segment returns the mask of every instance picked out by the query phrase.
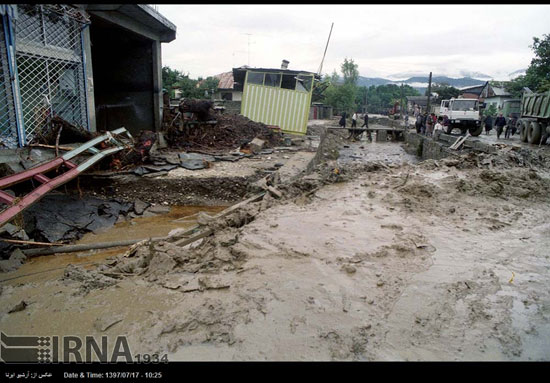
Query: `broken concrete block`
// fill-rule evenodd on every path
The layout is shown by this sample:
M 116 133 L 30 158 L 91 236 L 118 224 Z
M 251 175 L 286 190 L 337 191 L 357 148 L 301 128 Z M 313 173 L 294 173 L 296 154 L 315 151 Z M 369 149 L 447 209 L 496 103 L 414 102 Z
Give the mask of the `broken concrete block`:
M 256 137 L 249 143 L 249 147 L 252 152 L 256 154 L 261 152 L 262 149 L 265 143 L 266 142 Z
M 376 142 L 386 142 L 387 140 L 387 131 L 383 130 L 378 130 L 376 134 Z
M 148 212 L 156 214 L 160 214 L 169 213 L 171 209 L 169 206 L 155 205 L 156 206 L 151 206 L 147 209 L 147 213 Z
M 187 159 L 181 161 L 181 167 L 182 167 L 189 170 L 194 170 L 203 169 L 207 167 L 207 163 L 204 160 L 200 159 Z
M 159 149 L 167 148 L 168 146 L 168 145 L 165 139 L 164 134 L 163 132 L 157 132 L 157 141 L 156 141 L 158 146 L 156 147 Z
M 134 202 L 134 206 L 133 208 L 135 213 L 139 215 L 142 215 L 146 208 L 147 209 L 150 205 L 151 204 L 141 201 L 142 200 L 137 200 Z
M 12 261 L 19 261 L 24 262 L 27 258 L 27 257 L 20 249 L 16 248 L 11 254 L 9 260 Z
M 206 213 L 201 211 L 201 212 L 198 213 L 197 218 L 197 223 L 200 225 L 206 225 L 211 221 L 213 217 Z
M 210 155 L 207 155 L 199 153 L 180 153 L 179 155 L 180 161 L 189 160 L 201 160 L 209 162 L 214 162 L 215 160 L 214 156 Z
M 25 231 L 17 226 L 16 226 L 12 224 L 8 223 L 0 227 L 0 235 L 7 233 L 10 237 L 22 240 L 29 240 L 29 238 Z

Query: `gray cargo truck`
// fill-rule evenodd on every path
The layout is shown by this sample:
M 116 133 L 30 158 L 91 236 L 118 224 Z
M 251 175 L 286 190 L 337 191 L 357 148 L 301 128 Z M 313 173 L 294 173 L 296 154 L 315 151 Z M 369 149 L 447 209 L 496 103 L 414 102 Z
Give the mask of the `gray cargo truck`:
M 524 93 L 521 100 L 520 113 L 516 126 L 520 134 L 521 141 L 533 144 L 545 144 L 547 139 L 550 135 L 550 91 L 542 93 Z

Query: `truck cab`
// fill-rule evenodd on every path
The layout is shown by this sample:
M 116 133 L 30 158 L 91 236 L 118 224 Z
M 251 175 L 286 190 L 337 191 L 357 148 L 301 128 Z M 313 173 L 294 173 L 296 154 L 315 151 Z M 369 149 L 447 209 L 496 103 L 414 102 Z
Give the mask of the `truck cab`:
M 462 135 L 468 130 L 471 136 L 478 136 L 482 131 L 480 115 L 479 114 L 479 103 L 477 99 L 452 98 L 449 100 L 442 100 L 439 113 L 440 117 L 446 115 L 449 120 L 449 125 L 447 129 L 447 134 L 451 134 L 454 129 L 460 129 Z

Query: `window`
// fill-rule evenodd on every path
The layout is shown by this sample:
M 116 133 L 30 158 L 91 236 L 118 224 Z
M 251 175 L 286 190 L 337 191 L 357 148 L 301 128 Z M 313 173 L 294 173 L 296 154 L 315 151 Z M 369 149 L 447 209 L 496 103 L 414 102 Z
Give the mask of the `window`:
M 264 73 L 253 72 L 249 72 L 247 82 L 250 84 L 254 84 L 263 85 Z
M 279 87 L 279 86 L 281 79 L 281 74 L 276 74 L 266 73 L 265 76 L 265 80 L 264 85 L 267 86 Z
M 312 82 L 312 76 L 308 75 L 298 75 L 297 77 L 297 81 L 296 90 L 304 92 L 308 92 L 311 90 Z
M 285 74 L 282 77 L 281 88 L 285 89 L 294 90 L 295 90 L 296 84 L 296 82 L 295 75 L 291 75 Z
M 455 100 L 452 105 L 452 110 L 455 111 L 460 111 L 477 110 L 477 100 Z
M 232 99 L 232 93 L 222 93 L 221 96 L 222 100 L 226 100 L 231 101 Z

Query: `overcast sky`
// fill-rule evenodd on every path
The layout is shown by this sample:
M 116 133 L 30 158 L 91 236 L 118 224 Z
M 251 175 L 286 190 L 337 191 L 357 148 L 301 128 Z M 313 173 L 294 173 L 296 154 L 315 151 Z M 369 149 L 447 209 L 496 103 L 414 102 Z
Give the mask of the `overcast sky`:
M 158 10 L 178 27 L 176 40 L 162 45 L 162 64 L 190 74 L 192 78 L 205 77 L 229 71 L 234 67 L 249 65 L 253 67 L 278 68 L 283 58 L 290 61 L 289 69 L 317 72 L 321 61 L 332 22 L 334 26 L 323 67 L 323 74 L 338 70 L 345 57 L 352 58 L 358 65 L 360 75 L 367 77 L 383 77 L 404 78 L 411 74 L 444 74 L 457 77 L 474 72 L 481 73 L 497 80 L 506 80 L 511 72 L 527 68 L 533 56 L 531 48 L 532 37 L 550 33 L 550 5 L 356 5 L 315 5 L 311 4 L 297 5 L 157 5 Z

